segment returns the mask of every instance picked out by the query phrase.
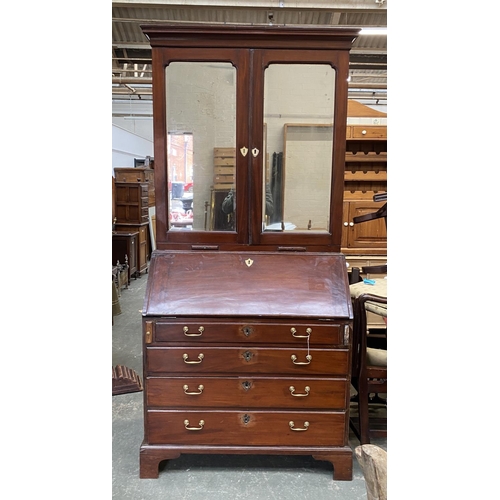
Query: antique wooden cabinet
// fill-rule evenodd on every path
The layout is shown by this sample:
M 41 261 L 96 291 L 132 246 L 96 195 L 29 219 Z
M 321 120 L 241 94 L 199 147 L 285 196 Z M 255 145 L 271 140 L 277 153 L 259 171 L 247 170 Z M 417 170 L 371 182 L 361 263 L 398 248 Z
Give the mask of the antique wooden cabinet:
M 137 263 L 137 251 L 139 231 L 114 231 L 112 235 L 112 259 L 113 265 L 117 265 L 117 263 L 128 265 L 128 284 L 130 284 L 131 276 L 135 277 L 138 270 Z
M 117 232 L 137 232 L 136 255 L 135 257 L 136 267 L 135 277 L 139 277 L 144 273 L 148 272 L 150 258 L 149 251 L 149 222 L 139 224 L 129 223 L 116 223 L 115 226 Z
M 345 160 L 345 181 L 342 250 L 346 255 L 387 255 L 387 230 L 384 218 L 356 224 L 352 221 L 356 217 L 376 212 L 386 203 L 373 201 L 373 194 L 387 192 L 387 126 L 380 126 L 353 125 L 347 127 L 346 153 Z
M 148 200 L 149 185 L 145 182 L 134 182 L 120 181 L 117 176 L 115 183 L 115 216 L 116 220 L 115 225 L 116 230 L 122 232 L 138 232 L 138 238 L 136 246 L 136 277 L 148 271 L 149 261 L 149 223 Z
M 148 184 L 141 182 L 126 182 L 120 181 L 116 177 L 115 184 L 115 215 L 117 223 L 136 224 L 148 223 L 149 219 L 148 210 Z
M 146 182 L 148 185 L 148 206 L 154 206 L 154 171 L 152 168 L 142 167 L 115 167 L 114 170 L 116 182 L 138 182 L 142 183 Z
M 174 24 L 142 25 L 152 47 L 155 178 L 156 250 L 152 253 L 143 310 L 144 439 L 140 449 L 140 478 L 157 478 L 159 462 L 185 453 L 228 454 L 304 454 L 333 463 L 333 479 L 352 480 L 352 451 L 348 442 L 352 315 L 345 257 L 341 250 L 349 50 L 359 31 L 351 28 Z M 327 141 L 305 133 L 297 137 L 285 171 L 273 160 L 282 154 L 285 124 L 326 123 Z M 192 203 L 188 205 L 171 192 L 178 179 L 192 178 Z M 216 151 L 232 151 L 231 163 L 216 162 Z M 224 188 L 230 196 L 214 202 L 213 191 Z M 228 223 L 213 224 L 215 209 L 219 218 L 221 208 Z M 173 222 L 184 215 L 191 222 L 183 226 Z

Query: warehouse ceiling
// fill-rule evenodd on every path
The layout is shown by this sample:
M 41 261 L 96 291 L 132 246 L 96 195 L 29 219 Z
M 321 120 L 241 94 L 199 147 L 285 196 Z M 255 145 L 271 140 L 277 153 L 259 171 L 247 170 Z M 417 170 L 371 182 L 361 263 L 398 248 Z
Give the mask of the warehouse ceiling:
M 350 55 L 350 69 L 349 98 L 367 100 L 377 104 L 387 104 L 387 0 L 293 1 L 289 0 L 273 1 L 256 0 L 252 1 L 224 1 L 127 0 L 112 3 L 112 97 L 114 101 L 125 100 L 152 100 L 151 71 L 151 51 L 149 43 L 139 25 L 154 22 L 198 22 L 211 23 L 312 25 L 351 27 L 366 29 L 373 28 L 385 34 L 360 34 L 354 43 Z

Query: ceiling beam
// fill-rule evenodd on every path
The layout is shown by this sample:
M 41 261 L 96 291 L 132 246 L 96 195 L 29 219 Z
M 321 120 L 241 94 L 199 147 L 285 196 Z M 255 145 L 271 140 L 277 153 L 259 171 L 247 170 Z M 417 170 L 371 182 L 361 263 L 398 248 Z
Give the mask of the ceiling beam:
M 362 10 L 367 11 L 378 11 L 387 10 L 386 2 L 375 3 L 375 0 L 337 0 L 339 1 L 325 0 L 300 1 L 294 0 L 247 0 L 238 2 L 238 4 L 233 0 L 193 0 L 189 1 L 181 0 L 122 0 L 117 2 L 112 2 L 113 6 L 131 6 L 135 5 L 145 7 L 167 7 L 198 8 L 202 7 L 219 8 L 229 8 L 233 9 L 242 8 L 246 8 L 304 10 L 324 10 L 333 11 L 340 10 L 346 12 L 350 12 Z

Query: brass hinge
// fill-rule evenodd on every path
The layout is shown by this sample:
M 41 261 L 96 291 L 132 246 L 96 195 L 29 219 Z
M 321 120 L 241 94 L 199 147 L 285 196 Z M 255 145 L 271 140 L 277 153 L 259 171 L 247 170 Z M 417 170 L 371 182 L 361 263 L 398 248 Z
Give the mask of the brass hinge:
M 344 327 L 344 345 L 348 345 L 349 343 L 350 332 L 350 328 L 348 324 L 345 324 Z
M 152 343 L 153 331 L 153 322 L 151 321 L 146 321 L 145 324 L 145 343 L 148 344 Z

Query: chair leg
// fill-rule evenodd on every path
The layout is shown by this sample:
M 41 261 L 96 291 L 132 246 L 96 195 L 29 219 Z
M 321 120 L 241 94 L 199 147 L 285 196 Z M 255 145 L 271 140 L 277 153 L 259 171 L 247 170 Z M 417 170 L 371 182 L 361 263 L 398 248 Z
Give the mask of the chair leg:
M 368 399 L 369 395 L 367 385 L 361 381 L 360 382 L 358 392 L 358 406 L 359 422 L 360 444 L 370 444 L 369 419 Z

